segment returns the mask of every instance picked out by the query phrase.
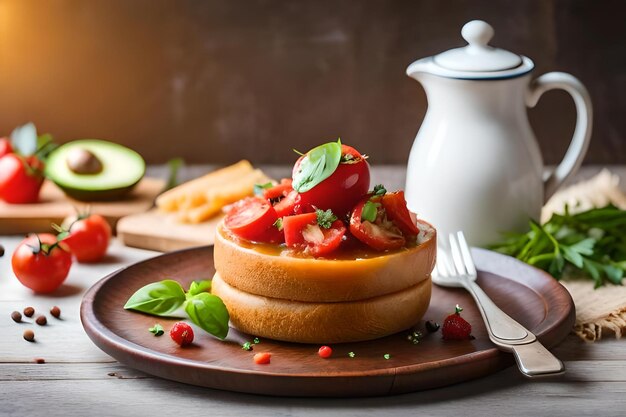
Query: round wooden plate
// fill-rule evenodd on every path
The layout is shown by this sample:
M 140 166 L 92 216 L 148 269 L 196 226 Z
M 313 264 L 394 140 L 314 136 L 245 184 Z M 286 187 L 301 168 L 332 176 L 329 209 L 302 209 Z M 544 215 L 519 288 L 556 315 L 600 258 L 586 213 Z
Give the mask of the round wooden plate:
M 86 332 L 97 346 L 124 364 L 163 378 L 206 387 L 250 393 L 284 396 L 370 396 L 396 394 L 443 386 L 487 375 L 514 363 L 512 355 L 498 351 L 488 338 L 482 319 L 471 297 L 464 290 L 434 287 L 430 307 L 423 319 L 441 323 L 457 304 L 464 307 L 463 315 L 473 326 L 473 341 L 443 341 L 440 332 L 429 334 L 424 330 L 424 321 L 416 325 L 425 335 L 417 346 L 407 340 L 408 331 L 373 341 L 334 345 L 332 358 L 322 359 L 317 355 L 318 345 L 293 344 L 264 339 L 250 351 L 242 350 L 240 343 L 254 338 L 231 329 L 230 342 L 219 341 L 197 328 L 195 341 L 190 347 L 180 348 L 166 334 L 157 338 L 147 330 L 157 322 L 161 323 L 167 332 L 175 321 L 124 310 L 123 305 L 136 290 L 149 283 L 168 278 L 177 280 L 186 288 L 192 280 L 211 278 L 214 272 L 212 247 L 200 247 L 167 254 L 143 261 L 111 274 L 94 285 L 85 295 L 81 307 L 81 319 Z M 478 282 L 495 302 L 507 313 L 536 334 L 546 347 L 554 346 L 570 332 L 575 318 L 573 302 L 567 291 L 549 275 L 512 258 L 481 249 L 474 249 L 473 253 L 479 272 Z M 271 365 L 254 365 L 253 353 L 267 351 L 272 353 Z

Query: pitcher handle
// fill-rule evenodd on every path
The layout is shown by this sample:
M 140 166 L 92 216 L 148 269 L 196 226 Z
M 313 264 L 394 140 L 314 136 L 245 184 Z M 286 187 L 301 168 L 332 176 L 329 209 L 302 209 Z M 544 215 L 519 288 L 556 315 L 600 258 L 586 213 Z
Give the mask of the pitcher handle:
M 580 81 L 572 75 L 561 72 L 550 72 L 539 77 L 530 84 L 526 102 L 529 107 L 534 107 L 543 93 L 552 89 L 563 89 L 571 95 L 575 104 L 577 115 L 577 121 L 572 139 L 563 159 L 555 169 L 544 181 L 544 204 L 551 197 L 567 178 L 579 168 L 586 153 L 589 145 L 592 127 L 592 104 L 588 91 Z

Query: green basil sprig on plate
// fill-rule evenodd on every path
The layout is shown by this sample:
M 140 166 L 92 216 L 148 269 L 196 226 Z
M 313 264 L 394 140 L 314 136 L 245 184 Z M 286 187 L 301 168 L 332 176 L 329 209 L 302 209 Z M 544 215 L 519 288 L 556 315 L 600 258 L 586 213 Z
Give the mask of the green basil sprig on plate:
M 173 280 L 164 280 L 159 282 L 151 283 L 137 290 L 129 299 L 124 306 L 125 309 L 138 311 L 152 315 L 164 317 L 181 318 L 187 317 L 195 324 L 209 333 L 221 339 L 225 338 L 228 333 L 229 314 L 224 304 L 220 298 L 207 292 L 211 290 L 211 281 L 205 280 L 192 282 L 189 291 L 185 292 L 181 285 Z
M 566 270 L 591 278 L 596 288 L 608 282 L 618 285 L 622 284 L 622 280 L 626 273 L 626 211 L 610 205 L 602 208 L 595 208 L 572 215 L 566 205 L 564 214 L 555 214 L 544 225 L 530 220 L 530 230 L 522 234 L 509 234 L 507 239 L 489 248 L 515 257 L 527 263 L 545 270 L 559 280 Z
M 293 189 L 300 193 L 308 191 L 332 175 L 339 165 L 341 158 L 341 143 L 340 139 L 336 142 L 330 142 L 314 148 L 304 155 L 297 170 L 293 175 L 293 181 L 292 185 Z

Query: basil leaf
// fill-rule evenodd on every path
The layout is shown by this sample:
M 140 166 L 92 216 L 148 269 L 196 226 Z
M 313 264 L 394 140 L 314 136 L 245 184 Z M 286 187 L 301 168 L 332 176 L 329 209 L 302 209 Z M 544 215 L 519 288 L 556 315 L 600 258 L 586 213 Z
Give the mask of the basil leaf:
M 191 321 L 209 333 L 223 340 L 227 336 L 229 329 L 228 325 L 229 319 L 229 314 L 224 304 L 220 298 L 214 295 L 207 293 L 201 293 L 194 296 L 188 300 L 185 309 Z
M 27 156 L 32 155 L 37 151 L 38 145 L 38 138 L 36 128 L 33 123 L 28 123 L 26 124 L 15 128 L 11 134 L 11 140 L 12 144 L 21 155 Z
M 262 195 L 264 190 L 267 189 L 274 187 L 272 182 L 268 182 L 264 184 L 255 184 L 253 187 L 253 193 L 256 195 Z
M 210 280 L 202 280 L 198 281 L 193 281 L 190 286 L 188 293 L 188 296 L 194 296 L 201 293 L 210 291 L 212 283 Z
M 374 222 L 376 219 L 378 212 L 378 208 L 377 204 L 370 201 L 367 201 L 364 205 L 361 214 L 361 220 L 363 221 L 367 221 Z
M 339 139 L 337 142 L 330 142 L 319 146 L 309 151 L 302 159 L 297 171 L 293 176 L 293 189 L 300 193 L 308 191 L 332 175 L 338 167 L 341 157 L 341 143 Z
M 158 282 L 149 284 L 143 287 L 134 293 L 126 303 L 124 307 L 126 309 L 139 311 L 159 316 L 170 317 L 185 317 L 176 311 L 184 304 L 186 299 L 184 290 L 177 281 L 169 280 L 165 280 Z

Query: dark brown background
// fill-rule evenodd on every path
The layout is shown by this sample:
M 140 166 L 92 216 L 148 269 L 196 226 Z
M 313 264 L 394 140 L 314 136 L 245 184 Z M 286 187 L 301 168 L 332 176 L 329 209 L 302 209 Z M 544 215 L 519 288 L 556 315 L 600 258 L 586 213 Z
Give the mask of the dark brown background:
M 626 163 L 626 1 L 600 1 L 537 0 L 533 1 L 376 1 L 148 0 L 0 0 L 0 132 L 9 133 L 14 126 L 30 120 L 62 141 L 88 137 L 110 139 L 138 149 L 150 163 L 162 162 L 173 156 L 183 156 L 190 162 L 228 163 L 244 157 L 259 163 L 286 163 L 293 160 L 292 148 L 305 149 L 338 136 L 374 157 L 372 163 L 404 163 L 426 108 L 426 98 L 419 84 L 403 73 L 412 60 L 464 44 L 459 33 L 462 24 L 477 17 L 489 21 L 497 31 L 493 44 L 531 57 L 537 63 L 536 75 L 553 70 L 564 70 L 578 77 L 590 90 L 595 107 L 594 133 L 586 163 Z M 548 163 L 557 163 L 565 149 L 574 126 L 574 105 L 564 92 L 549 92 L 529 114 Z

